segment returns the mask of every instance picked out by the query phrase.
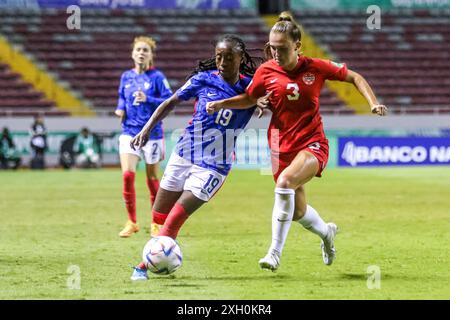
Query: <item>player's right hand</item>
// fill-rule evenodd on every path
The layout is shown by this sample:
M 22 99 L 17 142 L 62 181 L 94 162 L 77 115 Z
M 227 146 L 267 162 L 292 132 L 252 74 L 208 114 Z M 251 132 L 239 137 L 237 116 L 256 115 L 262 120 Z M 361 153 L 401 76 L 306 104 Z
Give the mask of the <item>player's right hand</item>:
M 265 95 L 265 96 L 258 98 L 256 105 L 257 105 L 258 113 L 258 118 L 260 118 L 263 116 L 264 112 L 267 108 L 271 109 L 271 105 L 269 99 L 269 98 L 272 93 L 272 90 Z
M 115 114 L 119 117 L 121 123 L 123 123 L 125 121 L 126 117 L 126 115 L 125 110 L 121 110 L 117 109 L 119 110 L 115 110 Z
M 271 106 L 269 99 L 270 95 L 271 97 L 272 91 L 269 91 L 265 96 L 258 98 L 257 102 L 257 106 L 263 110 L 271 107 Z
M 145 131 L 141 131 L 134 137 L 132 139 L 130 143 L 130 147 L 134 150 L 137 150 L 143 147 L 147 141 L 148 139 L 148 133 Z

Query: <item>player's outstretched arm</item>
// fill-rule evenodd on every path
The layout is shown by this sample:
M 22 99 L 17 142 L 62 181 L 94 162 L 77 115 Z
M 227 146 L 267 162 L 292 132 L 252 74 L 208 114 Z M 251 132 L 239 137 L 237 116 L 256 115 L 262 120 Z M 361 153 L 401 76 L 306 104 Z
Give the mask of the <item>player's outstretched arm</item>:
M 149 132 L 153 129 L 156 124 L 167 116 L 180 101 L 175 92 L 172 96 L 161 103 L 152 115 L 140 132 L 131 140 L 130 145 L 133 150 L 141 148 L 145 144 L 148 139 Z
M 371 108 L 371 112 L 379 115 L 384 117 L 387 113 L 387 107 L 379 103 L 373 91 L 368 83 L 363 76 L 353 71 L 349 70 L 348 71 L 345 81 L 354 84 L 358 90 L 365 98 L 369 104 Z
M 256 104 L 257 101 L 245 93 L 231 98 L 216 101 L 208 102 L 206 106 L 206 110 L 208 114 L 212 114 L 224 108 L 235 109 L 248 109 Z

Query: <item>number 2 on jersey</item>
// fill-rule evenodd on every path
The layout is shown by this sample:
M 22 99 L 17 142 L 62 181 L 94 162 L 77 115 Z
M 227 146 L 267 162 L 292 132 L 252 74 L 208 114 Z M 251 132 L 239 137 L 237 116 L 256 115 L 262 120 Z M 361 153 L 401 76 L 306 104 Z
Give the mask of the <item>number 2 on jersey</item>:
M 287 98 L 292 101 L 293 100 L 298 100 L 299 96 L 299 88 L 297 83 L 288 83 L 287 85 L 287 89 L 293 89 L 293 93 L 291 95 L 287 95 Z
M 157 156 L 157 152 L 159 147 L 158 144 L 159 143 L 153 143 L 152 148 L 152 156 Z
M 227 126 L 229 123 L 232 117 L 233 112 L 229 109 L 221 109 L 218 113 L 216 118 L 214 122 L 223 126 Z

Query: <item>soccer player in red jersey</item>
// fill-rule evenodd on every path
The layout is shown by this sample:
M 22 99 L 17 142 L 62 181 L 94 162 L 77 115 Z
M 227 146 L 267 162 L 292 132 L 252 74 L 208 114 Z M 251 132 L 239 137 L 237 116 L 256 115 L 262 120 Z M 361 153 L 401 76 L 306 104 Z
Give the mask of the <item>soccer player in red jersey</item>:
M 315 176 L 320 177 L 328 159 L 328 141 L 325 136 L 321 117 L 319 111 L 319 96 L 325 80 L 334 80 L 352 83 L 366 99 L 373 113 L 383 116 L 387 113 L 387 108 L 380 104 L 366 80 L 360 75 L 348 69 L 346 65 L 320 59 L 306 57 L 301 54 L 301 30 L 290 14 L 283 12 L 276 24 L 272 27 L 266 49 L 266 53 L 270 59 L 259 67 L 252 81 L 246 89 L 246 93 L 232 98 L 211 102 L 207 106 L 208 112 L 214 112 L 224 108 L 247 108 L 258 102 L 258 106 L 271 108 L 272 114 L 268 136 L 272 157 L 272 168 L 276 184 L 274 205 L 272 219 L 272 243 L 266 256 L 259 261 L 261 268 L 274 271 L 278 269 L 282 251 L 292 220 L 297 221 L 308 230 L 320 236 L 323 260 L 326 265 L 331 265 L 335 257 L 334 239 L 337 232 L 337 226 L 333 223 L 325 223 L 316 210 L 306 202 L 304 185 Z

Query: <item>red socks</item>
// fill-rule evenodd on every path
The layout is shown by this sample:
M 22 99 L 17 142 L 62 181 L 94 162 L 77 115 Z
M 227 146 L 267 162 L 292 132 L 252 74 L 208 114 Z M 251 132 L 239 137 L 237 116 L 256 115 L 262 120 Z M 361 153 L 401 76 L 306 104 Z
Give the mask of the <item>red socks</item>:
M 152 212 L 152 222 L 157 224 L 162 225 L 164 224 L 168 216 L 168 213 L 162 213 L 157 211 L 153 209 Z
M 159 188 L 159 180 L 157 179 L 149 179 L 147 178 L 146 180 L 148 188 L 149 188 L 150 192 L 150 198 L 152 206 L 153 206 L 156 196 L 157 192 Z
M 184 208 L 177 202 L 176 202 L 166 219 L 164 225 L 159 234 L 161 236 L 168 236 L 174 239 L 176 239 L 178 232 L 189 216 L 186 212 Z
M 128 214 L 130 220 L 134 223 L 136 223 L 136 203 L 135 180 L 135 172 L 129 171 L 125 171 L 123 174 L 123 196 Z M 151 203 L 153 206 L 157 192 L 159 188 L 159 179 L 147 179 L 147 185 L 150 191 L 150 197 Z M 161 223 L 155 222 L 159 224 L 164 224 L 165 217 Z M 156 218 L 159 222 L 161 219 Z
M 182 205 L 176 202 L 169 214 L 163 214 L 152 209 L 153 220 L 152 218 L 153 223 L 164 224 L 158 236 L 168 236 L 174 239 L 176 239 L 178 233 L 180 229 L 185 222 L 189 218 L 189 214 L 185 210 Z M 137 268 L 143 269 L 147 269 L 145 264 L 146 263 L 142 262 L 138 264 Z
M 125 171 L 123 174 L 123 197 L 128 214 L 129 220 L 130 220 L 134 223 L 136 223 L 136 196 L 134 184 L 135 182 L 135 173 L 130 171 Z

